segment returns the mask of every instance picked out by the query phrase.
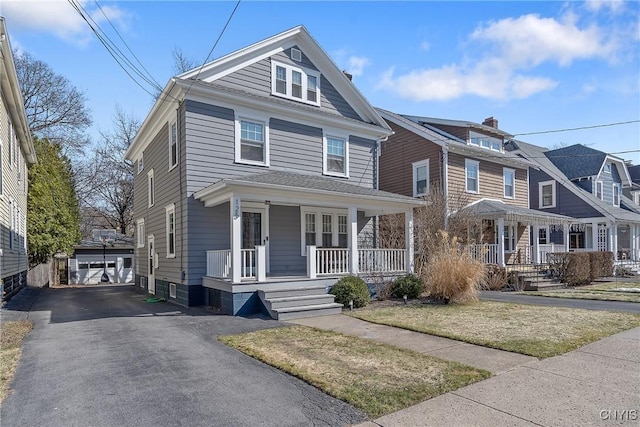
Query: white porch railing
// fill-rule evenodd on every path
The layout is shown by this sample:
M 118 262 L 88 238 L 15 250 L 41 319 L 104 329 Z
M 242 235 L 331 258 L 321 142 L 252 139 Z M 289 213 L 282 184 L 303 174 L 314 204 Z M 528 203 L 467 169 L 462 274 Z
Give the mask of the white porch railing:
M 230 279 L 232 274 L 232 265 L 231 252 L 230 248 L 225 250 L 214 250 L 206 252 L 207 258 L 207 276 L 217 278 L 226 279 Z M 241 249 L 241 278 L 256 278 L 256 249 Z
M 358 249 L 358 268 L 360 273 L 372 273 L 401 272 L 406 271 L 406 249 Z
M 489 264 L 499 264 L 499 259 L 498 255 L 499 245 L 497 244 L 475 244 L 468 247 L 469 254 L 474 260 Z
M 241 278 L 255 278 L 256 270 L 256 249 L 241 249 Z
M 318 275 L 329 274 L 340 274 L 349 273 L 349 250 L 344 248 L 316 248 L 316 271 Z
M 539 244 L 539 254 L 538 263 L 548 263 L 547 256 L 550 253 L 567 252 L 565 244 L 555 244 Z
M 207 276 L 216 278 L 229 279 L 231 276 L 231 249 L 225 250 L 215 250 L 207 251 Z

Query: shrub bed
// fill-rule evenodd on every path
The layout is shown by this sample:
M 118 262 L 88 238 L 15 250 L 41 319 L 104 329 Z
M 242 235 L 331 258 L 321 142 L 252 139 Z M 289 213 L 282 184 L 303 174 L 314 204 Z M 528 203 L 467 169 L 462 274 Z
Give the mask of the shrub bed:
M 402 298 L 406 294 L 408 299 L 414 299 L 418 298 L 422 294 L 424 290 L 424 286 L 422 282 L 419 278 L 412 274 L 409 274 L 398 278 L 392 282 L 391 289 L 391 297 Z
M 335 301 L 342 304 L 346 307 L 348 307 L 350 301 L 353 301 L 353 307 L 356 308 L 364 307 L 370 302 L 370 294 L 369 289 L 363 279 L 355 276 L 346 276 L 341 279 L 334 285 L 330 291 L 331 294 L 335 295 Z
M 613 252 L 608 252 L 602 251 L 594 252 L 589 252 L 590 262 L 590 280 L 592 281 L 599 278 L 609 276 L 613 273 L 614 269 L 614 259 Z

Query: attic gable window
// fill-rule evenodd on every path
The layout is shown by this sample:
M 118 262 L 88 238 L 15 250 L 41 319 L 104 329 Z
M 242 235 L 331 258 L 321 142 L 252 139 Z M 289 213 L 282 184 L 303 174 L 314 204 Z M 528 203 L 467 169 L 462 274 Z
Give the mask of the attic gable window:
M 503 152 L 502 140 L 498 138 L 493 137 L 471 131 L 469 134 L 469 140 L 467 144 L 499 152 Z
M 272 95 L 278 96 L 313 105 L 320 106 L 320 74 L 319 72 L 272 61 Z

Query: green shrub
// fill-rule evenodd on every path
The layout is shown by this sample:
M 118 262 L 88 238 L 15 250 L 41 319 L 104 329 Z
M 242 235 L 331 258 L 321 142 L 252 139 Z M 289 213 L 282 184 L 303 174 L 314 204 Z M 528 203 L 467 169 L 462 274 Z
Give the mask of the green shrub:
M 426 279 L 426 289 L 431 297 L 443 299 L 462 304 L 478 301 L 480 283 L 485 273 L 484 265 L 471 257 L 469 251 L 465 250 L 460 251 L 457 238 L 449 238 L 447 232 L 439 231 L 441 242 L 433 251 L 427 264 Z
M 412 274 L 410 274 L 400 277 L 393 281 L 391 285 L 391 297 L 402 298 L 406 294 L 408 299 L 416 299 L 422 294 L 424 290 L 424 286 L 422 282 L 419 278 Z
M 594 252 L 589 252 L 590 260 L 590 281 L 603 277 L 611 276 L 614 270 L 614 259 L 613 252 L 600 251 Z
M 485 275 L 481 282 L 481 288 L 489 290 L 500 290 L 504 287 L 509 283 L 509 276 L 506 269 L 496 264 L 488 264 L 486 267 Z
M 346 276 L 339 280 L 332 288 L 330 292 L 331 294 L 335 295 L 335 301 L 342 304 L 346 307 L 348 307 L 351 300 L 353 301 L 353 308 L 365 307 L 370 302 L 370 292 L 365 282 L 361 278 L 354 276 Z

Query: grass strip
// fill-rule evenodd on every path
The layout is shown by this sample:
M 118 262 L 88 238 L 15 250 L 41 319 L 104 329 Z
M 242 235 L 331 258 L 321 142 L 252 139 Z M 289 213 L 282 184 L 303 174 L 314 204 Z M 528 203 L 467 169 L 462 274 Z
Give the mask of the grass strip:
M 347 314 L 363 320 L 454 339 L 483 346 L 544 358 L 555 356 L 568 352 L 605 337 L 640 325 L 640 315 L 625 313 L 505 303 L 483 301 L 470 305 L 426 305 L 426 304 L 359 310 Z
M 583 290 L 551 291 L 530 291 L 522 292 L 523 295 L 529 295 L 549 297 L 560 298 L 597 300 L 608 301 L 616 301 L 640 303 L 640 294 L 636 293 L 629 293 L 607 290 L 597 291 L 599 290 L 588 290 Z
M 412 351 L 360 338 L 303 326 L 293 326 L 265 330 L 237 335 L 220 337 L 220 341 L 248 355 L 297 377 L 329 394 L 354 406 L 373 418 L 402 409 L 428 399 L 489 377 L 489 372 L 453 362 L 446 361 Z
M 0 403 L 9 395 L 9 387 L 14 376 L 15 370 L 21 355 L 21 349 L 23 338 L 33 329 L 33 322 L 26 320 L 20 321 L 0 322 Z

